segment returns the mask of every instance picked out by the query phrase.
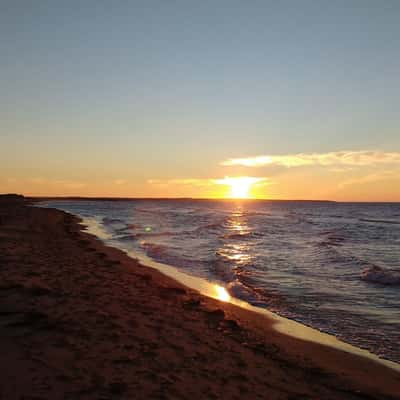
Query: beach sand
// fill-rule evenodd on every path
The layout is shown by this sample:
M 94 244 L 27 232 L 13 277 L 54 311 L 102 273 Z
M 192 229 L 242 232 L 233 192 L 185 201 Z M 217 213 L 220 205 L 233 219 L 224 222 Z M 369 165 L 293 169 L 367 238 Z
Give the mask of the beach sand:
M 219 399 L 400 399 L 400 373 L 367 359 L 318 344 L 289 337 L 274 330 L 272 321 L 263 316 L 214 299 L 207 298 L 152 269 L 141 265 L 119 250 L 107 247 L 94 237 L 82 231 L 77 218 L 60 211 L 26 206 L 24 199 L 2 198 L 0 202 L 0 350 L 1 357 L 0 399 Z

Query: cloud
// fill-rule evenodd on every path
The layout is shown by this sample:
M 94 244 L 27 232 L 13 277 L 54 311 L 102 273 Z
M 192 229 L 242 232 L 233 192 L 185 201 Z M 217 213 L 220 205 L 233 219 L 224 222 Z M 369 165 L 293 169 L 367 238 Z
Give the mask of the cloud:
M 367 166 L 387 164 L 400 164 L 400 152 L 389 152 L 361 150 L 359 151 L 343 151 L 323 153 L 302 153 L 282 155 L 261 155 L 253 157 L 241 158 L 232 158 L 219 163 L 224 166 L 232 166 L 261 167 L 271 165 L 283 166 L 287 168 L 305 166 L 313 166 L 317 165 L 322 166 Z
M 222 179 L 215 179 L 212 181 L 216 184 L 220 184 L 230 186 L 237 184 L 250 185 L 264 186 L 270 183 L 269 179 L 265 177 L 250 177 L 246 176 L 244 177 L 240 176 L 242 177 L 226 177 Z
M 226 185 L 228 186 L 234 183 L 239 181 L 253 185 L 254 184 L 260 186 L 270 183 L 269 179 L 265 177 L 245 177 L 242 176 L 238 177 L 211 178 L 195 178 L 173 179 L 151 179 L 146 182 L 154 185 L 161 185 L 165 186 L 170 185 L 178 185 L 195 186 L 199 187 L 201 186 Z
M 151 179 L 146 182 L 153 185 L 179 185 L 200 186 L 208 186 L 212 185 L 214 180 L 206 178 L 202 179 L 194 178 L 186 178 L 182 179 Z
M 77 189 L 82 188 L 86 186 L 86 184 L 79 182 L 68 181 L 62 180 L 58 180 L 53 182 L 55 185 L 59 185 L 65 188 L 70 189 Z
M 85 183 L 67 180 L 58 180 L 50 179 L 39 177 L 34 177 L 36 178 L 31 178 L 27 180 L 30 183 L 36 185 L 42 185 L 59 186 L 68 189 L 78 189 L 86 186 L 86 184 Z
M 372 183 L 384 180 L 392 179 L 396 179 L 400 178 L 400 171 L 383 171 L 379 172 L 373 173 L 359 177 L 351 178 L 340 183 L 338 186 L 341 190 L 347 186 L 350 186 L 363 184 Z

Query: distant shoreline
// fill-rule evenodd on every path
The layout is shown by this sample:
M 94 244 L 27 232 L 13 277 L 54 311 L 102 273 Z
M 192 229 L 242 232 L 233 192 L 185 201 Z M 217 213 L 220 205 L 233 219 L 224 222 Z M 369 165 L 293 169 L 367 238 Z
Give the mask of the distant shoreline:
M 92 196 L 34 196 L 4 193 L 0 193 L 0 196 L 23 196 L 28 200 L 35 202 L 41 201 L 60 200 L 95 201 L 129 201 L 140 200 L 163 201 L 211 201 L 230 202 L 234 201 L 239 202 L 283 202 L 314 203 L 333 203 L 356 204 L 399 204 L 400 201 L 344 201 L 324 199 L 320 200 L 310 199 L 278 199 L 244 198 L 202 198 L 180 197 L 132 197 Z
M 322 203 L 367 204 L 399 204 L 400 201 L 348 201 L 326 200 L 300 199 L 288 200 L 290 199 L 273 199 L 245 198 L 241 199 L 229 198 L 204 198 L 176 197 L 96 197 L 74 196 L 26 196 L 27 199 L 34 201 L 63 200 L 92 201 L 133 201 L 140 200 L 163 201 L 207 201 L 230 202 L 234 201 L 239 202 L 270 202 L 272 203 L 277 202 L 288 203 L 292 202 L 303 203 Z
M 79 200 L 86 201 L 84 200 L 103 201 L 124 201 L 141 200 L 164 201 L 214 201 L 229 202 L 233 201 L 254 202 L 260 201 L 263 202 L 305 202 L 328 203 L 336 203 L 336 201 L 328 200 L 292 200 L 270 199 L 244 198 L 240 199 L 230 198 L 201 198 L 179 197 L 175 198 L 163 197 L 154 197 L 156 198 L 148 197 L 95 197 L 65 196 L 45 197 L 37 196 L 39 197 L 34 196 L 30 197 L 26 197 L 29 199 L 42 201 L 51 200 Z

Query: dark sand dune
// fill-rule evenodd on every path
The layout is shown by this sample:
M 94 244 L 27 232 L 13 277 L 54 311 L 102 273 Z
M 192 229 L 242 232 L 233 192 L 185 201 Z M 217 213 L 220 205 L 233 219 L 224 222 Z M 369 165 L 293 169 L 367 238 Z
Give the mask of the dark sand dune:
M 400 374 L 371 361 L 319 345 L 300 341 L 277 333 L 266 318 L 218 301 L 205 298 L 154 270 L 142 266 L 119 251 L 104 246 L 94 238 L 79 231 L 78 219 L 60 211 L 27 207 L 21 199 L 0 200 L 0 350 L 1 354 L 0 399 L 203 399 L 379 399 L 400 398 Z

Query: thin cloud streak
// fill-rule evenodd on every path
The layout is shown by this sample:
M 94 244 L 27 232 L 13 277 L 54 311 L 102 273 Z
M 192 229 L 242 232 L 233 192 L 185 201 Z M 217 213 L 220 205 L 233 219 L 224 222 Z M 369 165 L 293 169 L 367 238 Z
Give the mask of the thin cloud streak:
M 254 168 L 273 165 L 283 166 L 289 168 L 293 167 L 310 166 L 367 166 L 387 164 L 400 164 L 400 152 L 390 152 L 376 151 L 360 150 L 358 151 L 343 151 L 323 153 L 304 153 L 281 155 L 261 155 L 253 157 L 241 158 L 232 158 L 221 162 L 220 165 L 227 166 L 242 166 Z
M 241 182 L 249 185 L 253 185 L 264 186 L 270 183 L 269 179 L 265 177 L 250 177 L 246 176 L 244 177 L 226 177 L 222 179 L 215 179 L 214 178 L 213 183 L 218 184 L 227 185 L 229 186 L 235 184 L 235 182 Z
M 265 185 L 270 183 L 270 179 L 265 177 L 244 177 L 234 177 L 214 178 L 195 178 L 173 179 L 151 179 L 147 181 L 148 184 L 157 185 L 177 185 L 200 186 L 227 185 L 229 185 L 236 180 L 247 180 L 250 184 Z
M 72 181 L 68 180 L 59 180 L 49 179 L 41 177 L 34 177 L 36 178 L 31 178 L 27 180 L 27 182 L 34 185 L 53 186 L 58 186 L 67 189 L 79 189 L 85 187 L 86 185 L 85 183 Z
M 209 179 L 189 178 L 185 178 L 183 179 L 151 179 L 147 181 L 148 184 L 155 185 L 160 185 L 164 186 L 171 185 L 178 185 L 199 186 L 209 186 L 213 184 L 213 179 Z
M 373 173 L 363 176 L 349 179 L 344 181 L 340 183 L 338 187 L 341 189 L 345 188 L 346 186 L 350 186 L 378 182 L 384 180 L 396 179 L 396 178 L 400 177 L 400 171 L 382 171 L 380 172 Z

